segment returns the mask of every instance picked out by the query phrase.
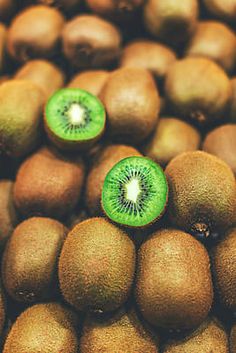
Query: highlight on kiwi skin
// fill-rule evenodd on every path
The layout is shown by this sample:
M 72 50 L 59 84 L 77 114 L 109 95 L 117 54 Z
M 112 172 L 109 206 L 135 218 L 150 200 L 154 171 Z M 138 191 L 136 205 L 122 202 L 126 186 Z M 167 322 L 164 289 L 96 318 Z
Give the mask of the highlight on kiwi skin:
M 102 197 L 102 206 L 105 213 L 111 220 L 121 225 L 132 227 L 145 227 L 155 222 L 163 213 L 166 206 L 168 195 L 168 187 L 164 172 L 159 165 L 145 157 L 134 156 L 123 159 L 114 166 L 107 175 L 103 184 Z
M 45 109 L 45 128 L 50 139 L 59 147 L 63 149 L 77 150 L 80 149 L 87 149 L 93 145 L 100 138 L 104 131 L 106 118 L 105 110 L 101 102 L 93 95 L 81 89 L 69 88 L 58 90 L 49 100 Z

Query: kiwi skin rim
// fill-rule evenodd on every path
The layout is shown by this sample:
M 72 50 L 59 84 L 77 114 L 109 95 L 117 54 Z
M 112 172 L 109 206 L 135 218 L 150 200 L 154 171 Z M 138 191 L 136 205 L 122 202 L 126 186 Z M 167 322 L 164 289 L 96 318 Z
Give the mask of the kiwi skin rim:
M 106 112 L 104 107 L 104 110 L 104 123 L 101 130 L 100 134 L 99 134 L 92 139 L 89 140 L 79 141 L 68 140 L 66 141 L 62 139 L 53 132 L 49 127 L 47 123 L 46 110 L 47 103 L 46 105 L 45 103 L 44 110 L 43 118 L 44 122 L 44 128 L 46 132 L 47 135 L 52 143 L 60 149 L 66 151 L 85 151 L 89 149 L 101 138 L 105 131 L 106 121 Z M 99 101 L 102 106 L 105 107 L 104 106 L 102 102 L 101 102 L 99 98 L 84 90 L 89 96 Z M 78 88 L 70 88 L 70 90 L 78 90 Z
M 169 195 L 169 186 L 167 180 L 166 178 L 166 201 L 162 211 L 158 216 L 151 221 L 145 225 L 137 226 L 133 226 L 124 224 L 117 222 L 116 222 L 108 217 L 102 203 L 102 196 L 100 202 L 102 211 L 105 218 L 109 219 L 110 222 L 115 225 L 125 229 L 138 229 L 142 230 L 152 226 L 165 214 L 168 205 Z M 155 163 L 159 166 L 159 164 L 154 161 L 150 158 L 145 156 L 144 158 L 151 161 Z M 131 157 L 127 157 L 122 160 L 127 159 Z M 163 170 L 161 166 L 159 167 Z M 165 176 L 164 170 L 163 173 Z

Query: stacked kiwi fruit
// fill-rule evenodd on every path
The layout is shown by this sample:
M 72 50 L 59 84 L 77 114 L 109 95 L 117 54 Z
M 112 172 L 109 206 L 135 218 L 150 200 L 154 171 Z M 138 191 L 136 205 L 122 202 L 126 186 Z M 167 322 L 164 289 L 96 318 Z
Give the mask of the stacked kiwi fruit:
M 0 0 L 0 279 L 0 352 L 8 353 L 236 353 L 236 34 L 235 30 L 236 0 L 26 0 Z

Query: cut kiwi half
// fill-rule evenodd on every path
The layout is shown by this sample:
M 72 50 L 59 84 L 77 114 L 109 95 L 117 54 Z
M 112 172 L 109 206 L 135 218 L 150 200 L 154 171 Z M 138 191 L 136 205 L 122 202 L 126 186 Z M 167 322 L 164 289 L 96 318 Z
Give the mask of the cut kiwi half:
M 157 220 L 163 213 L 167 202 L 168 194 L 168 186 L 165 175 L 161 167 L 153 161 L 144 157 L 134 156 L 123 159 L 119 162 L 110 170 L 105 179 L 102 192 L 102 206 L 107 217 L 118 224 L 130 227 L 145 227 Z
M 86 91 L 75 88 L 65 88 L 56 92 L 47 102 L 45 110 L 45 127 L 49 137 L 59 148 L 66 149 L 86 149 L 92 146 L 101 136 L 105 128 L 105 123 L 106 117 L 105 110 L 99 99 Z

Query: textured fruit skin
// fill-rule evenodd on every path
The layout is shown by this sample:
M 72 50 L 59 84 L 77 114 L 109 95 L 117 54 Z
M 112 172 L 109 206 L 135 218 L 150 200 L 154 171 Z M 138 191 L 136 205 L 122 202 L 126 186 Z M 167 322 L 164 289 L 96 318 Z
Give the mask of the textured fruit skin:
M 17 208 L 23 216 L 45 216 L 59 219 L 70 213 L 75 207 L 79 200 L 84 178 L 84 163 L 79 159 L 73 161 L 45 147 L 44 147 L 24 161 L 18 171 L 14 188 L 14 201 Z
M 106 176 L 110 169 L 117 163 L 124 158 L 132 156 L 141 156 L 138 150 L 133 147 L 125 145 L 111 145 L 104 148 L 97 160 L 92 167 L 90 171 L 86 180 L 86 184 L 85 199 L 88 212 L 92 215 L 98 215 L 102 214 L 101 201 L 101 197 L 103 184 Z
M 47 218 L 33 217 L 23 222 L 17 226 L 8 242 L 3 256 L 2 269 L 2 275 L 4 286 L 10 296 L 17 301 L 27 303 L 32 303 L 41 301 L 52 298 L 58 288 L 57 269 L 57 265 L 61 249 L 67 233 L 67 229 L 59 222 L 55 220 Z
M 73 88 L 79 88 L 87 91 L 92 94 L 98 97 L 105 83 L 109 76 L 109 72 L 104 70 L 89 70 L 87 71 L 83 71 L 78 74 L 72 79 L 68 85 L 68 87 Z
M 230 22 L 235 21 L 236 17 L 235 6 L 235 0 L 227 0 L 227 2 L 222 2 L 222 0 L 203 0 L 203 2 L 206 7 L 209 11 L 210 13 L 225 21 Z
M 236 325 L 233 325 L 233 326 L 230 333 L 230 353 L 236 353 Z
M 206 225 L 208 236 L 211 232 L 230 227 L 235 222 L 236 192 L 235 178 L 233 172 L 227 164 L 218 158 L 203 151 L 185 152 L 173 159 L 167 166 L 165 171 L 169 186 L 169 218 L 172 224 L 187 231 L 198 232 L 199 225 Z
M 134 144 L 140 142 L 150 134 L 156 126 L 160 109 L 160 100 L 158 91 L 155 84 L 154 80 L 148 70 L 137 68 L 120 68 L 111 73 L 101 92 L 100 97 L 107 111 L 108 125 L 108 130 L 111 136 L 130 144 Z
M 209 132 L 204 141 L 202 148 L 204 151 L 214 155 L 225 161 L 229 165 L 233 171 L 236 176 L 236 125 L 232 124 L 226 124 L 216 128 L 210 132 Z
M 125 303 L 129 296 L 133 280 L 135 268 L 135 248 L 133 243 L 129 238 L 127 234 L 103 218 L 91 218 L 77 225 L 73 229 L 68 235 L 62 250 L 59 262 L 59 279 L 61 291 L 65 299 L 78 310 L 97 312 L 113 311 Z
M 49 303 L 47 304 L 40 304 L 32 306 L 21 314 L 13 325 L 7 338 L 4 346 L 3 353 L 73 353 L 78 353 L 78 344 L 77 333 L 75 328 L 76 324 L 76 317 L 72 312 L 61 305 L 56 303 Z
M 214 247 L 211 252 L 212 268 L 213 276 L 213 280 L 217 296 L 224 307 L 234 312 L 236 311 L 236 228 L 233 228 L 221 241 L 221 242 Z
M 127 312 L 121 312 L 111 318 L 112 319 L 101 321 L 97 321 L 91 317 L 88 317 L 85 322 L 80 344 L 80 353 L 114 353 L 114 351 L 117 353 L 159 353 L 158 345 L 159 346 L 158 338 L 153 336 L 142 324 L 134 310 L 132 309 Z
M 165 328 L 172 329 L 191 329 L 198 326 L 206 318 L 211 307 L 213 296 L 213 291 L 209 258 L 206 250 L 203 245 L 190 235 L 179 230 L 165 229 L 153 233 L 143 244 L 139 250 L 136 289 L 136 299 L 140 310 L 145 319 L 151 324 Z
M 230 120 L 232 123 L 236 123 L 236 77 L 233 77 L 231 80 L 232 95 L 230 105 L 230 113 L 229 111 L 230 116 Z
M 56 51 L 58 47 L 61 33 L 64 23 L 64 18 L 60 12 L 56 9 L 41 5 L 36 5 L 25 9 L 16 16 L 10 25 L 7 40 L 7 48 L 10 55 L 16 60 L 21 62 L 25 62 L 34 57 L 45 57 L 43 58 L 51 57 Z
M 0 286 L 0 287 L 0 334 L 2 339 L 2 337 L 3 331 L 6 318 L 5 300 L 5 298 L 3 293 L 2 286 Z
M 6 45 L 6 39 L 7 33 L 6 28 L 1 22 L 0 25 L 0 72 L 2 72 L 5 63 Z M 1 7 L 1 3 L 0 5 Z
M 163 353 L 212 353 L 229 353 L 228 335 L 222 325 L 214 318 L 208 318 L 197 330 L 183 338 L 182 340 L 170 341 L 166 344 Z

